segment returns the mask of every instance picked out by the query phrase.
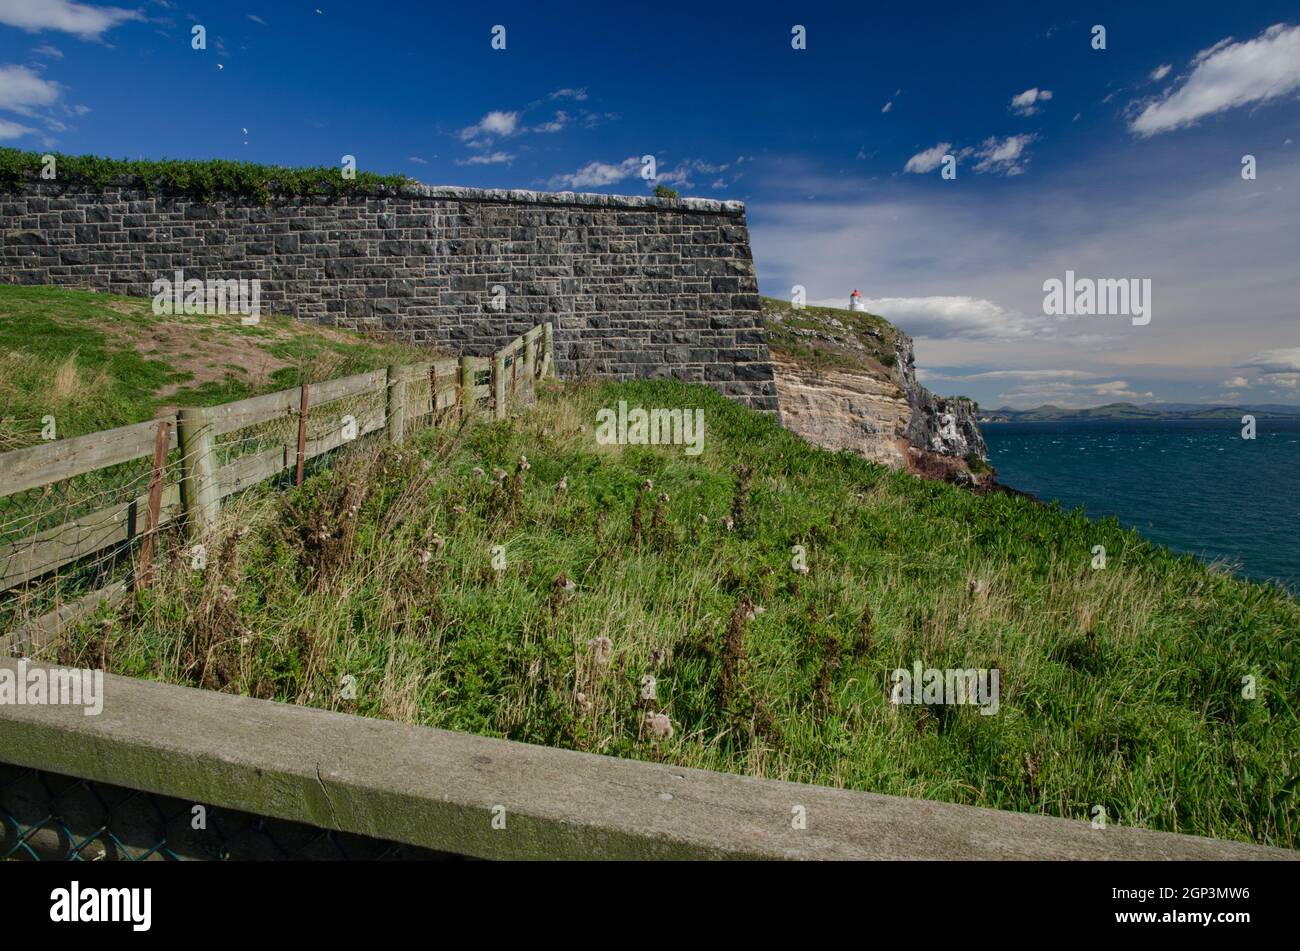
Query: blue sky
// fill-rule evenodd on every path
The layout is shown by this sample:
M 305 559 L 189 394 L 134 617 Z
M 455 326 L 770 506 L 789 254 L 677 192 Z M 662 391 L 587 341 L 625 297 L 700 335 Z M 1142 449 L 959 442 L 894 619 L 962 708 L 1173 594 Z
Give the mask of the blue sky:
M 0 145 L 134 157 L 220 157 L 281 164 L 332 164 L 351 153 L 365 170 L 405 173 L 430 183 L 634 193 L 645 191 L 638 159 L 653 153 L 662 180 L 684 193 L 746 201 L 762 292 L 785 298 L 800 283 L 811 301 L 843 303 L 852 288 L 917 339 L 917 363 L 934 390 L 971 395 L 986 405 L 1089 405 L 1117 401 L 1300 402 L 1300 3 L 1000 3 L 992 13 L 963 4 L 905 4 L 892 9 L 802 3 L 610 5 L 506 4 L 446 10 L 442 4 L 152 0 L 111 4 L 45 0 L 0 0 Z M 1151 279 L 1151 322 L 1043 314 L 1043 283 L 1069 269 L 1082 277 Z M 1255 155 L 1257 178 L 1242 180 L 1242 155 Z M 791 28 L 806 27 L 807 49 L 792 49 Z M 195 24 L 206 28 L 206 51 L 190 47 Z M 505 26 L 506 49 L 492 50 L 492 27 Z M 1093 25 L 1106 27 L 1106 49 L 1093 49 Z M 954 180 L 940 176 L 945 153 L 957 162 Z

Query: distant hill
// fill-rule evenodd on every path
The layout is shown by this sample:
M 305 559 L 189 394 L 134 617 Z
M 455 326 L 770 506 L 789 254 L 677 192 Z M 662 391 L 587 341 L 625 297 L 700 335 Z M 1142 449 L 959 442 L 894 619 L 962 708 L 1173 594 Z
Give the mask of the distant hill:
M 979 418 L 980 423 L 997 422 L 1020 422 L 1074 420 L 1163 420 L 1238 419 L 1246 413 L 1261 418 L 1300 418 L 1300 407 L 1280 404 L 1254 404 L 1239 406 L 1218 406 L 1203 404 L 1148 404 L 1114 403 L 1092 408 L 1067 408 L 1051 405 L 1021 410 L 1008 407 L 981 411 Z

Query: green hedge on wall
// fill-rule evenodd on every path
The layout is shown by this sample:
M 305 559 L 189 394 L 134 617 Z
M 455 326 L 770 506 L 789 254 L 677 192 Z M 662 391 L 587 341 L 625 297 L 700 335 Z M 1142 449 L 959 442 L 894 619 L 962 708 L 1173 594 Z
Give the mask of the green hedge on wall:
M 374 193 L 413 184 L 414 180 L 402 175 L 383 175 L 360 171 L 351 179 L 345 179 L 339 167 L 292 168 L 224 160 L 118 160 L 89 155 L 77 156 L 46 152 L 55 158 L 55 182 L 106 187 L 125 177 L 135 177 L 151 193 L 178 194 L 200 200 L 209 200 L 219 197 L 253 197 L 267 204 L 276 196 L 294 196 Z M 40 174 L 45 165 L 44 154 L 0 147 L 0 191 L 11 192 Z

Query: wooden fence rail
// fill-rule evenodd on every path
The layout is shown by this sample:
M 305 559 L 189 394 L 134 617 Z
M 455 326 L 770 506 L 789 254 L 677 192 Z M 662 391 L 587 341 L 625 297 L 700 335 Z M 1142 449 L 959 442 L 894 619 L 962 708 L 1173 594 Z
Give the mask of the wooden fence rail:
M 214 526 L 223 499 L 288 470 L 301 485 L 304 464 L 353 440 L 381 431 L 389 442 L 400 443 L 414 424 L 437 425 L 469 419 L 488 400 L 495 418 L 503 418 L 511 401 L 531 394 L 534 381 L 552 375 L 553 329 L 548 322 L 509 342 L 491 357 L 464 356 L 384 369 L 302 386 L 211 407 L 185 407 L 170 417 L 0 454 L 0 498 L 152 457 L 148 491 L 131 500 L 110 505 L 0 547 L 0 593 L 34 581 L 98 553 L 120 549 L 141 537 L 147 544 L 133 578 L 136 587 L 151 580 L 153 552 L 151 542 L 160 528 L 181 518 L 191 544 L 200 542 Z M 101 603 L 121 597 L 131 588 L 117 581 L 0 636 L 0 656 L 46 644 L 63 627 L 78 620 Z M 280 441 L 222 464 L 220 437 L 276 421 L 296 421 L 296 440 Z M 377 405 L 350 413 L 339 403 L 371 396 Z M 178 449 L 173 481 L 166 483 L 167 457 Z M 324 420 L 324 432 L 311 439 L 307 424 Z M 478 382 L 483 373 L 491 373 L 489 382 Z

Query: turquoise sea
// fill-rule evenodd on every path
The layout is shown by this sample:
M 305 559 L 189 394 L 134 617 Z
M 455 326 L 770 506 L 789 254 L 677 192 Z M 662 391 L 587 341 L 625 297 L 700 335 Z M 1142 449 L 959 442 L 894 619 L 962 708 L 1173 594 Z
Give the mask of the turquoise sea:
M 1149 539 L 1178 551 L 1224 563 L 1242 576 L 1277 582 L 1300 594 L 1300 421 L 1258 419 L 1255 440 L 1242 439 L 1240 417 L 1222 421 L 1088 421 L 980 424 L 1000 482 L 1069 508 L 1082 506 L 1091 517 L 1114 516 Z

